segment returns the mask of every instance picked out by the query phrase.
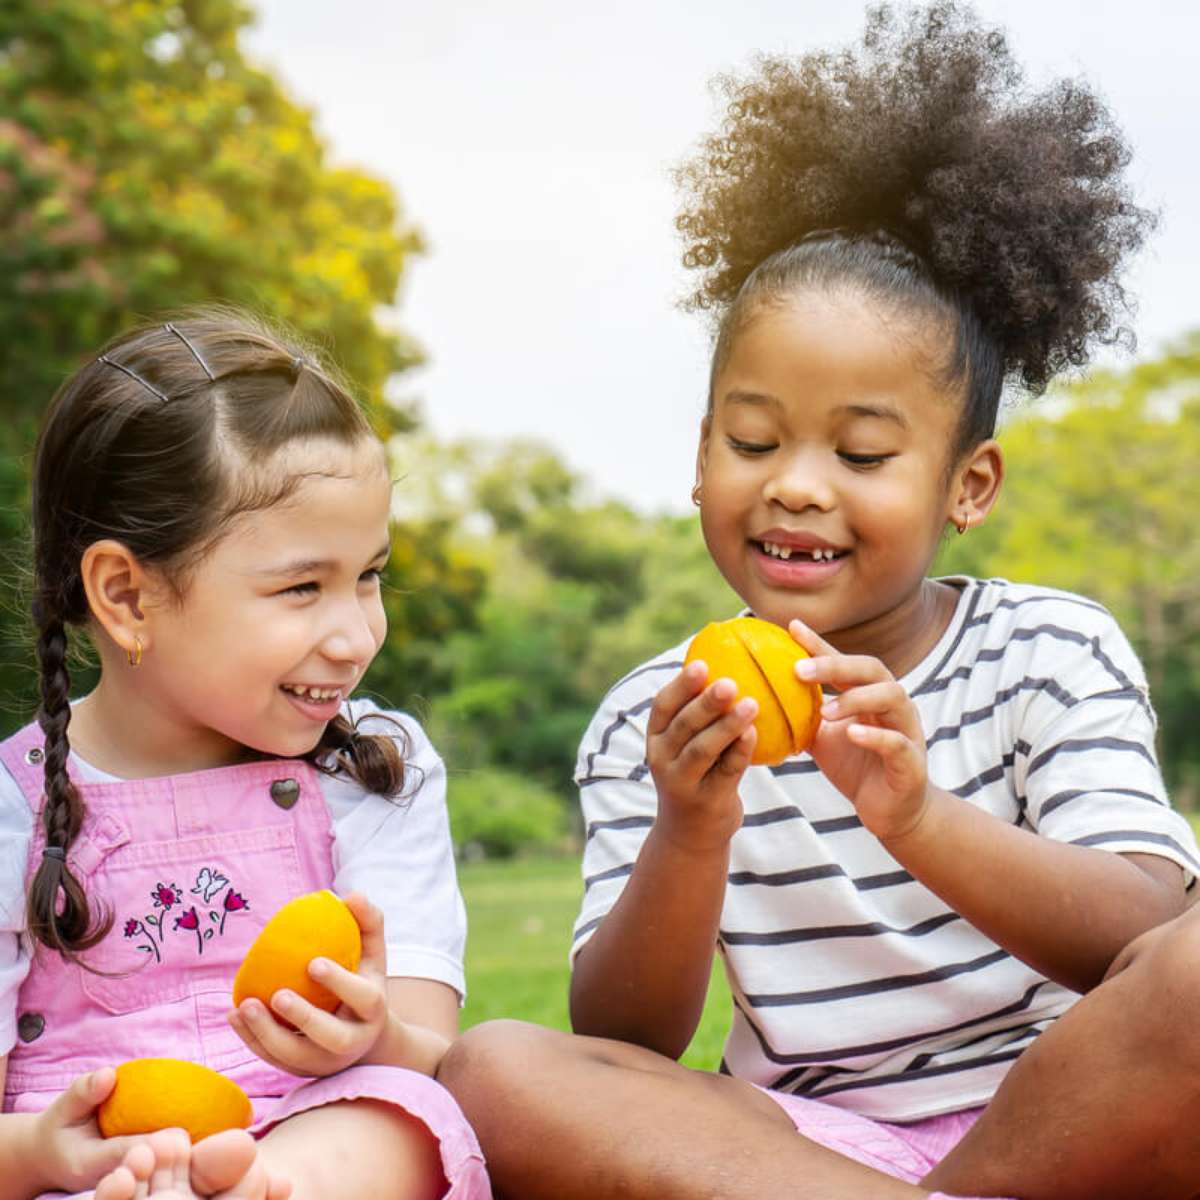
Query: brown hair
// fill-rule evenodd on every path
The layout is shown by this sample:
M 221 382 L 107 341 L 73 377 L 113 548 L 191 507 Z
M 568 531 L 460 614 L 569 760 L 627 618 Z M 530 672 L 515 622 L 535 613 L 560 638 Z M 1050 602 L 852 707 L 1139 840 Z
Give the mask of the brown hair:
M 48 849 L 31 882 L 27 903 L 28 928 L 35 940 L 71 958 L 97 943 L 111 928 L 112 914 L 93 915 L 84 890 L 65 860 L 85 817 L 83 798 L 67 772 L 70 718 L 67 626 L 86 626 L 90 613 L 80 571 L 86 547 L 105 537 L 119 540 L 143 563 L 161 570 L 179 597 L 185 590 L 187 572 L 211 549 L 237 515 L 267 508 L 292 493 L 302 480 L 259 468 L 277 449 L 298 438 L 327 437 L 349 444 L 375 436 L 365 414 L 327 366 L 259 318 L 234 310 L 212 309 L 187 314 L 169 324 L 139 328 L 116 339 L 58 389 L 46 415 L 36 448 L 33 484 L 34 600 L 41 697 L 36 718 L 44 734 L 45 799 L 41 817 Z M 325 773 L 345 773 L 372 792 L 395 798 L 405 783 L 404 755 L 391 737 L 362 734 L 341 714 L 328 724 L 318 746 L 304 757 Z

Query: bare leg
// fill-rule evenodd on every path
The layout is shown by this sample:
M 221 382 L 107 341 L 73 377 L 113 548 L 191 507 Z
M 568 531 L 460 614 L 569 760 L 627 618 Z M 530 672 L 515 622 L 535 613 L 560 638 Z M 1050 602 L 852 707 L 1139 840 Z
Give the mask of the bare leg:
M 973 1196 L 1016 1196 L 1028 1200 L 1185 1200 L 1200 1193 L 1200 961 L 1200 909 L 1195 909 L 1135 940 L 1118 959 L 1108 979 L 1076 1004 L 1021 1056 L 976 1126 L 921 1185 Z
M 520 1200 L 760 1200 L 766 1197 L 824 1200 L 914 1200 L 927 1194 L 922 1190 L 843 1157 L 799 1135 L 785 1112 L 768 1097 L 744 1081 L 687 1069 L 652 1052 L 615 1041 L 578 1037 L 510 1021 L 494 1021 L 467 1031 L 451 1046 L 438 1075 L 455 1097 L 480 1138 L 497 1195 Z
M 438 1143 L 425 1126 L 391 1105 L 371 1100 L 353 1100 L 334 1103 L 298 1113 L 273 1128 L 259 1143 L 262 1158 L 271 1171 L 294 1181 L 294 1200 L 438 1200 L 448 1188 L 442 1172 Z

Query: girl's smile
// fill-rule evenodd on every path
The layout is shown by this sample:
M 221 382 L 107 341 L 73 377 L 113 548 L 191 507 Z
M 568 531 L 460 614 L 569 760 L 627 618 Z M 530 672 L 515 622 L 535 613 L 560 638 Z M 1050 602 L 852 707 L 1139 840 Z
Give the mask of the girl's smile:
M 714 380 L 712 409 L 704 424 L 698 459 L 703 530 L 712 556 L 729 582 L 755 613 L 784 626 L 794 616 L 842 645 L 913 662 L 936 640 L 952 608 L 924 578 L 946 525 L 956 511 L 964 465 L 950 464 L 960 419 L 959 399 L 940 386 L 931 330 L 853 292 L 827 294 L 810 291 L 759 308 L 736 337 L 728 357 Z M 937 628 L 930 628 L 931 610 L 941 617 Z

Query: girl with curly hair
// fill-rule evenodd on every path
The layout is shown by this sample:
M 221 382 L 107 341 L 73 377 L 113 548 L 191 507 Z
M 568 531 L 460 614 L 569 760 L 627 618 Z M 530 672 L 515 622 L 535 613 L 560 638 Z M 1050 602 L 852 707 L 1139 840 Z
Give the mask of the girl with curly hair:
M 1155 721 L 1140 663 L 1108 612 L 1088 599 L 1043 587 L 927 574 L 944 534 L 978 526 L 997 502 L 1004 464 L 993 430 L 1006 382 L 1040 391 L 1059 370 L 1084 364 L 1093 345 L 1122 339 L 1119 270 L 1152 224 L 1121 181 L 1129 151 L 1099 98 L 1075 81 L 1030 92 L 1002 36 L 950 2 L 902 18 L 876 9 L 856 51 L 761 61 L 746 77 L 726 79 L 727 118 L 679 174 L 688 198 L 679 225 L 702 280 L 693 303 L 718 315 L 707 410 L 701 423 L 694 496 L 712 558 L 752 613 L 786 628 L 812 654 L 796 670 L 824 688 L 823 722 L 810 751 L 775 766 L 753 765 L 755 703 L 673 647 L 615 684 L 582 740 L 577 775 L 586 823 L 585 890 L 573 951 L 573 1036 L 508 1023 L 475 1028 L 452 1048 L 440 1071 L 480 1134 L 499 1194 L 524 1198 L 847 1197 L 1188 1198 L 1199 1192 L 1200 1040 L 1193 1036 L 1200 922 L 1182 914 L 1199 858 L 1188 824 L 1170 808 L 1154 752 Z M 678 1065 L 702 1011 L 715 947 L 733 991 L 734 1018 L 719 1075 Z

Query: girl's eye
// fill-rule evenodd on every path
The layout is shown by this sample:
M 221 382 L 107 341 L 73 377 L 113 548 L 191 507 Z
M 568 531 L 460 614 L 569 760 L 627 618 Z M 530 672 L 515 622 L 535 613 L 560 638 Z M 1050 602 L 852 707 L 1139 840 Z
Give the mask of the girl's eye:
M 895 455 L 889 454 L 861 454 L 839 451 L 839 457 L 849 465 L 860 468 L 873 467 L 878 466 Z
M 374 583 L 378 583 L 382 580 L 383 572 L 382 568 L 369 568 L 360 575 L 360 582 Z
M 728 442 L 732 449 L 739 453 L 750 455 L 758 455 L 766 453 L 776 448 L 775 444 L 747 442 L 730 436 Z
M 298 595 L 313 594 L 319 590 L 319 584 L 315 581 L 305 581 L 305 582 L 293 585 L 283 590 L 283 594 L 293 594 Z

